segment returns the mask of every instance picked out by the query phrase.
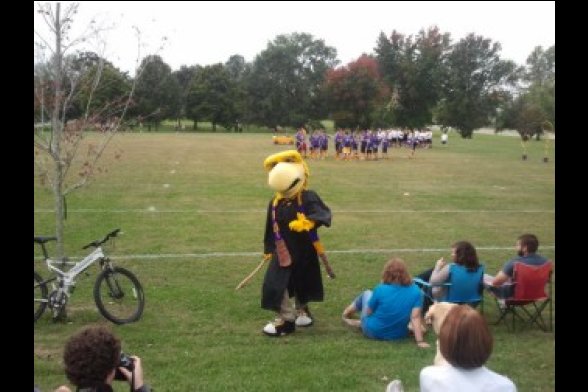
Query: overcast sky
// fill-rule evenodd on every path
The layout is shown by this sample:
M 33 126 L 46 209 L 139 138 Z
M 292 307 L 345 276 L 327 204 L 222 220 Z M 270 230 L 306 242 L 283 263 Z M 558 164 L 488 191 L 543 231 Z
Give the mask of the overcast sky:
M 74 20 L 72 37 L 80 34 L 92 18 L 116 25 L 107 34 L 106 58 L 119 68 L 133 74 L 138 54 L 137 40 L 132 25 L 140 28 L 143 44 L 139 58 L 156 51 L 174 71 L 182 65 L 207 65 L 226 61 L 232 54 L 240 54 L 250 63 L 277 35 L 298 32 L 311 33 L 315 39 L 324 39 L 325 44 L 336 48 L 339 59 L 343 65 L 358 58 L 363 53 L 372 53 L 379 35 L 382 31 L 389 36 L 394 29 L 405 35 L 416 35 L 421 29 L 436 25 L 443 33 L 450 32 L 454 43 L 472 32 L 498 42 L 502 45 L 501 57 L 523 65 L 527 57 L 537 45 L 546 49 L 555 44 L 555 1 L 456 2 L 407 2 L 399 1 L 377 2 L 364 1 L 326 2 L 202 2 L 145 1 L 137 2 L 117 2 L 89 1 L 80 3 L 79 11 Z M 46 35 L 46 28 L 35 7 L 34 27 L 37 32 Z M 161 42 L 165 42 L 163 49 L 158 51 Z M 61 2 L 63 7 L 72 2 Z

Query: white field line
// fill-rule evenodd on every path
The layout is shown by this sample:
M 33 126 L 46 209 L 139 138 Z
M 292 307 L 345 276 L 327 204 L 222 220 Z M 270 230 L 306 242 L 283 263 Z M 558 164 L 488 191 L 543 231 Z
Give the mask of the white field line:
M 188 213 L 201 214 L 221 214 L 226 213 L 230 214 L 241 213 L 245 214 L 252 213 L 258 214 L 267 212 L 265 209 L 255 210 L 209 210 L 187 209 L 170 209 L 158 210 L 155 206 L 143 209 L 68 209 L 68 213 L 156 213 L 163 214 L 167 213 L 182 214 Z M 374 214 L 397 213 L 555 213 L 555 210 L 514 210 L 504 209 L 500 210 L 495 210 L 334 210 L 333 213 L 357 213 Z M 54 209 L 48 209 L 40 208 L 35 210 L 34 213 L 54 213 Z
M 223 257 L 261 257 L 261 252 L 211 252 L 209 253 L 196 253 L 174 254 L 150 254 L 120 255 L 112 256 L 112 260 L 133 260 L 137 259 L 142 260 L 167 259 L 174 258 L 193 258 L 197 259 Z M 359 249 L 337 250 L 329 250 L 328 254 L 354 254 L 385 253 L 389 254 L 398 253 L 444 252 L 446 252 L 448 248 L 393 248 L 391 249 Z M 493 251 L 514 250 L 513 246 L 500 247 L 496 246 L 481 247 L 477 246 L 477 250 Z M 555 249 L 555 245 L 542 245 L 540 249 Z M 69 260 L 80 260 L 81 256 L 74 256 Z M 43 257 L 36 257 L 37 261 Z

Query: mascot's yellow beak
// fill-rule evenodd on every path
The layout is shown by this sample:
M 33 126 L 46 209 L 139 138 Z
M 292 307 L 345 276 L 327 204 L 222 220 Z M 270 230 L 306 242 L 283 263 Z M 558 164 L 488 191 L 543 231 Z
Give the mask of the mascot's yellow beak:
M 295 150 L 289 150 L 269 156 L 264 162 L 264 167 L 269 171 L 268 176 L 268 183 L 271 188 L 286 198 L 290 198 L 297 194 L 306 187 L 308 174 L 308 168 L 299 153 Z

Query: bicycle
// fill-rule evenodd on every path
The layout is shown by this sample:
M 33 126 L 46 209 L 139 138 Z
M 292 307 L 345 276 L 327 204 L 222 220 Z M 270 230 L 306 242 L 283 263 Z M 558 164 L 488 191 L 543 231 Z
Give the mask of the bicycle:
M 73 293 L 76 283 L 74 279 L 80 274 L 88 269 L 93 263 L 98 262 L 101 271 L 97 277 L 94 285 L 93 294 L 97 308 L 104 317 L 115 324 L 124 324 L 137 321 L 141 317 L 145 302 L 144 294 L 141 284 L 134 274 L 123 268 L 113 266 L 112 260 L 105 254 L 102 245 L 119 234 L 120 229 L 116 229 L 109 233 L 101 240 L 92 241 L 81 249 L 96 248 L 79 262 L 69 262 L 66 257 L 63 261 L 49 258 L 45 244 L 58 238 L 47 236 L 34 236 L 34 242 L 41 246 L 44 259 L 49 270 L 55 274 L 50 278 L 45 280 L 34 270 L 34 322 L 39 319 L 47 307 L 51 309 L 54 319 L 58 319 L 64 312 L 66 304 Z M 59 262 L 62 266 L 73 265 L 67 272 L 56 266 Z M 49 294 L 48 286 L 50 282 L 52 290 Z

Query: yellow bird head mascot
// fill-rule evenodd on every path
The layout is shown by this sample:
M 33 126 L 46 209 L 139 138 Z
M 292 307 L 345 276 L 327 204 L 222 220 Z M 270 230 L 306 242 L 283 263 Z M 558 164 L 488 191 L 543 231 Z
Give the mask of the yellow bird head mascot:
M 289 150 L 274 154 L 266 158 L 263 165 L 268 172 L 268 185 L 275 191 L 278 198 L 292 198 L 307 188 L 308 182 L 309 170 L 307 165 L 299 153 L 295 150 Z

